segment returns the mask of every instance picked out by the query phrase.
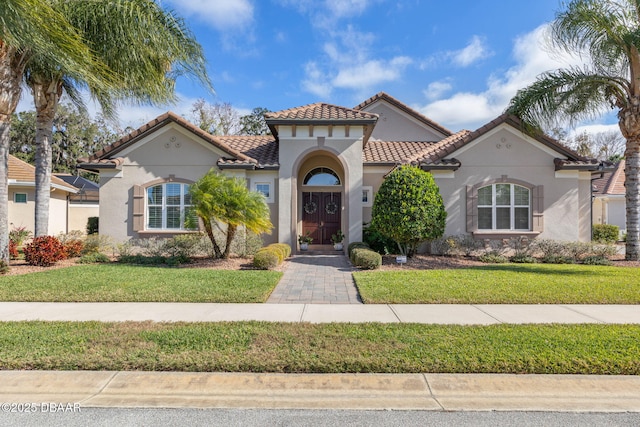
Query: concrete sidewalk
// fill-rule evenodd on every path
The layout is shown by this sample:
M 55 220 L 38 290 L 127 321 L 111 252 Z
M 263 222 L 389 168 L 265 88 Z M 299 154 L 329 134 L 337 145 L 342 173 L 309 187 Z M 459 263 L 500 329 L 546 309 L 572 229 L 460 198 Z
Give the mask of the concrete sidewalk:
M 632 376 L 530 375 L 453 374 L 277 374 L 77 371 L 0 371 L 0 398 L 4 410 L 14 403 L 28 404 L 31 411 L 50 411 L 53 407 L 79 410 L 83 407 L 186 408 L 361 409 L 387 409 L 449 411 L 483 411 L 487 410 L 522 411 L 640 412 L 640 377 Z
M 320 323 L 343 322 L 360 323 L 367 322 L 478 325 L 506 323 L 516 324 L 533 323 L 565 323 L 640 324 L 640 305 L 506 305 L 502 304 L 488 305 L 420 305 L 312 304 L 227 304 L 205 303 L 90 303 L 0 302 L 0 321 L 19 321 L 34 320 L 57 321 L 142 321 L 147 320 L 163 322 L 183 321 L 190 322 L 247 321 L 301 322 Z

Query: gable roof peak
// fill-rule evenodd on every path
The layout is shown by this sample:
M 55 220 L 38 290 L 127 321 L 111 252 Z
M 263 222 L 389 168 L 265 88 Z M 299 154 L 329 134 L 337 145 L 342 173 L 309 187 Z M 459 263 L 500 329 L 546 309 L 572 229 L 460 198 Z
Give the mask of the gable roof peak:
M 385 92 L 381 91 L 354 107 L 355 110 L 363 110 L 379 101 L 384 101 L 392 105 L 422 123 L 441 133 L 446 137 L 452 135 L 453 132 L 436 122 L 430 119 L 421 113 L 410 107 L 406 104 L 393 97 Z

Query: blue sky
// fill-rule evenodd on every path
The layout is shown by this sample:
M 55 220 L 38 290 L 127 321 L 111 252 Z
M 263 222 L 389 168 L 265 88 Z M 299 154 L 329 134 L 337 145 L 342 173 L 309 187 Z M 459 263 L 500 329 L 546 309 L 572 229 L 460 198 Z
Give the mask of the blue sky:
M 501 114 L 516 91 L 530 83 L 542 72 L 575 63 L 576 59 L 553 58 L 543 48 L 544 26 L 553 19 L 561 0 L 537 0 L 520 6 L 517 2 L 501 0 L 215 0 L 161 0 L 163 5 L 174 10 L 185 19 L 204 49 L 216 95 L 207 94 L 195 81 L 180 79 L 176 87 L 181 101 L 175 105 L 156 108 L 123 107 L 120 111 L 121 125 L 137 127 L 170 109 L 188 118 L 190 106 L 200 97 L 211 103 L 229 102 L 244 115 L 255 107 L 264 107 L 274 111 L 322 101 L 351 108 L 379 91 L 384 91 L 453 131 L 477 128 Z M 609 115 L 600 122 L 609 125 L 616 122 Z

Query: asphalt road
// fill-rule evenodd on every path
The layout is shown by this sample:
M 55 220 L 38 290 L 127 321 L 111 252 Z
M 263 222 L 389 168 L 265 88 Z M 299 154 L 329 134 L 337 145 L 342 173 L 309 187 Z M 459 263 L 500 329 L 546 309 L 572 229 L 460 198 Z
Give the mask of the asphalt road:
M 258 409 L 244 410 L 222 409 L 157 409 L 81 408 L 79 412 L 64 412 L 0 413 L 0 426 L 48 427 L 125 426 L 187 426 L 191 427 L 202 426 L 334 426 L 346 427 L 353 426 L 387 426 L 391 427 L 434 426 L 450 427 L 455 426 L 491 427 L 512 426 L 587 426 L 591 427 L 608 426 L 640 426 L 640 413 L 571 413 L 537 412 L 453 412 L 431 411 L 387 411 L 299 410 L 266 410 Z

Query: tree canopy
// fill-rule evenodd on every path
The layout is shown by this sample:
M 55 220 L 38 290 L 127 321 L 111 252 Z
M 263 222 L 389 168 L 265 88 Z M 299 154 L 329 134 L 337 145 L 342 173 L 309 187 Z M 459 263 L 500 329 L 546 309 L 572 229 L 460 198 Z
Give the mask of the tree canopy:
M 576 123 L 585 119 L 591 119 L 610 109 L 617 109 L 619 129 L 626 140 L 625 157 L 627 229 L 626 258 L 632 260 L 640 260 L 640 36 L 640 0 L 574 0 L 566 4 L 565 10 L 560 11 L 550 26 L 550 43 L 555 50 L 587 59 L 582 67 L 555 70 L 542 74 L 533 84 L 519 91 L 509 104 L 508 111 L 520 117 L 530 131 L 556 126 L 560 122 Z
M 192 212 L 200 218 L 206 233 L 213 244 L 215 258 L 228 258 L 230 254 L 231 244 L 239 227 L 244 227 L 248 230 L 257 234 L 268 232 L 273 228 L 270 218 L 270 212 L 262 194 L 248 190 L 245 179 L 228 177 L 212 169 L 204 176 L 190 187 Z M 217 242 L 213 229 L 218 228 L 225 237 L 225 242 Z M 188 222 L 191 227 L 195 226 L 193 215 Z
M 439 189 L 431 174 L 413 166 L 402 166 L 392 171 L 385 179 L 375 197 L 372 212 L 372 220 L 371 227 L 381 234 L 397 242 L 401 254 L 410 256 L 414 254 L 419 244 L 426 241 L 437 239 L 443 235 L 447 216 Z

